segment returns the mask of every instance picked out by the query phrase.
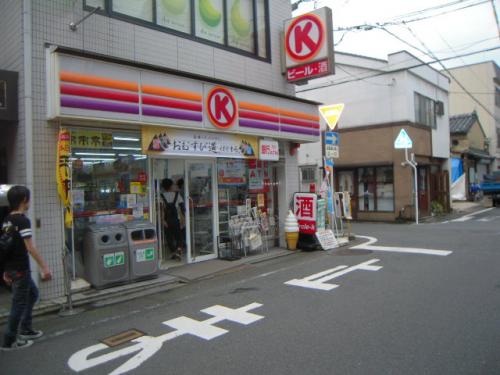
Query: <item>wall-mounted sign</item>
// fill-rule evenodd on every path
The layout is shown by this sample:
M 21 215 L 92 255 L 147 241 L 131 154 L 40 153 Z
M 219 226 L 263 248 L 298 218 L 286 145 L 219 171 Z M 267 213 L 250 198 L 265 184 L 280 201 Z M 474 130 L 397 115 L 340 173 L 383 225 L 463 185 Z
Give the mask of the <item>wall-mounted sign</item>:
M 323 76 L 329 72 L 328 64 L 329 64 L 327 59 L 323 60 L 317 61 L 311 63 L 295 67 L 289 68 L 287 71 L 287 80 L 290 82 L 301 81 L 314 78 Z
M 209 93 L 206 100 L 206 107 L 211 123 L 217 127 L 225 129 L 230 128 L 234 123 L 238 113 L 236 101 L 232 93 L 228 89 L 216 86 Z
M 218 185 L 229 185 L 233 186 L 244 185 L 246 184 L 246 164 L 245 160 L 240 160 L 227 159 L 223 160 L 219 160 L 217 163 L 218 171 Z
M 95 148 L 100 149 L 113 147 L 113 140 L 112 133 L 106 132 L 95 131 L 79 130 L 71 130 L 71 147 L 76 148 Z
M 259 147 L 259 159 L 261 160 L 278 161 L 279 159 L 279 144 L 277 141 L 265 140 L 260 140 Z
M 292 82 L 301 81 L 326 75 L 333 73 L 333 36 L 332 13 L 330 8 L 324 7 L 312 12 L 284 21 L 285 38 L 284 42 L 287 79 Z
M 163 127 L 142 127 L 142 147 L 143 153 L 152 155 L 159 154 L 163 155 L 198 156 L 226 157 L 233 158 L 255 159 L 257 157 L 258 143 L 256 137 L 241 135 L 221 133 L 188 131 Z

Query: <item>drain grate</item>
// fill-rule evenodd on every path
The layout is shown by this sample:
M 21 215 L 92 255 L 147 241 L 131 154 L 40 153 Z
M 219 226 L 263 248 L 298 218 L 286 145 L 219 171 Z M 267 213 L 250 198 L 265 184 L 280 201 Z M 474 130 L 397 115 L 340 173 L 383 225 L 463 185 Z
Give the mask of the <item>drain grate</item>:
M 115 347 L 145 335 L 145 333 L 141 331 L 135 329 L 131 329 L 120 333 L 102 340 L 100 341 L 110 347 Z

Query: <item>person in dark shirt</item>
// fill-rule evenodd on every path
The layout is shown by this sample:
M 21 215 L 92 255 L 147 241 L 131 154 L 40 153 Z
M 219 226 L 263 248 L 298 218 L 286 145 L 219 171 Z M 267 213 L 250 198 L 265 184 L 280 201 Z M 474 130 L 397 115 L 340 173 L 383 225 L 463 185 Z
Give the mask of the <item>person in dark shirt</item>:
M 0 350 L 5 351 L 28 347 L 34 344 L 32 340 L 43 336 L 43 331 L 34 330 L 32 326 L 32 311 L 39 295 L 38 289 L 31 277 L 29 254 L 33 257 L 40 269 L 42 281 L 47 281 L 52 279 L 51 272 L 32 241 L 32 233 L 30 220 L 25 215 L 29 208 L 30 202 L 30 190 L 23 186 L 14 186 L 8 191 L 7 196 L 11 211 L 4 220 L 2 230 L 14 230 L 14 247 L 5 261 L 5 267 L 3 275 L 4 281 L 12 287 L 12 301 L 10 313 L 3 344 Z

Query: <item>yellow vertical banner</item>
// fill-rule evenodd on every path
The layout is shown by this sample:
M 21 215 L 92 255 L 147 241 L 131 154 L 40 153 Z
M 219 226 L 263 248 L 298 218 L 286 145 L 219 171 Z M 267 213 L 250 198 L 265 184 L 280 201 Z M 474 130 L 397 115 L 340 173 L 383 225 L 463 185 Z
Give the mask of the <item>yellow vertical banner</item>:
M 72 227 L 71 197 L 70 198 L 71 191 L 71 173 L 70 166 L 71 144 L 71 135 L 70 131 L 61 128 L 58 135 L 56 175 L 57 187 L 59 196 L 64 207 L 65 215 L 64 221 L 66 227 Z

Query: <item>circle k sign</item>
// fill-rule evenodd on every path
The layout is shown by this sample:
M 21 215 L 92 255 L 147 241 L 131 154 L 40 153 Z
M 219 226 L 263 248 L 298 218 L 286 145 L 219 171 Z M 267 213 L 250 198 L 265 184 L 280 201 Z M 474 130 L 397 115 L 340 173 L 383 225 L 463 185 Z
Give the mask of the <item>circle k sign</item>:
M 236 101 L 232 93 L 228 89 L 221 87 L 215 87 L 209 91 L 206 101 L 207 112 L 212 123 L 217 127 L 225 129 L 231 127 L 236 119 L 237 115 L 237 106 Z
M 322 48 L 325 42 L 326 36 L 325 26 L 321 18 L 313 14 L 305 14 L 294 19 L 287 28 L 285 34 L 285 47 L 287 55 L 292 59 L 300 63 L 305 62 L 314 58 Z

